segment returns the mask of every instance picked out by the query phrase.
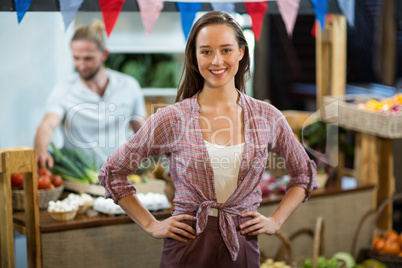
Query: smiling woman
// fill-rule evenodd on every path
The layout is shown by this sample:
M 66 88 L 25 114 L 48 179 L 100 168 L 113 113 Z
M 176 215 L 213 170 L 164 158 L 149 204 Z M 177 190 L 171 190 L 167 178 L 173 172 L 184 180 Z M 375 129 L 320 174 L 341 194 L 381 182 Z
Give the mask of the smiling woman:
M 105 197 L 114 199 L 131 218 L 148 233 L 155 238 L 164 238 L 164 247 L 160 267 L 251 267 L 256 268 L 260 266 L 258 234 L 274 234 L 302 201 L 306 201 L 313 190 L 317 188 L 315 164 L 310 161 L 303 147 L 298 141 L 281 113 L 268 103 L 251 98 L 245 94 L 245 82 L 250 69 L 250 59 L 248 46 L 242 28 L 232 16 L 224 12 L 213 11 L 205 14 L 194 24 L 188 38 L 185 53 L 185 63 L 176 103 L 158 110 L 154 115 L 150 116 L 140 130 L 112 155 L 108 159 L 99 172 L 99 181 L 105 188 Z M 136 171 L 142 162 L 152 155 L 165 155 L 169 163 L 171 177 L 176 189 L 172 216 L 160 222 L 141 204 L 136 196 L 136 187 L 126 181 L 127 175 Z M 290 177 L 286 194 L 278 208 L 269 217 L 256 212 L 261 200 L 260 182 L 268 157 L 268 151 L 273 151 L 285 159 Z
M 196 44 L 196 57 L 199 71 L 205 82 L 204 87 L 215 88 L 234 84 L 234 78 L 239 68 L 239 61 L 243 58 L 245 47 L 240 48 L 236 40 L 233 28 L 226 25 L 214 25 L 216 26 L 205 27 L 199 32 Z

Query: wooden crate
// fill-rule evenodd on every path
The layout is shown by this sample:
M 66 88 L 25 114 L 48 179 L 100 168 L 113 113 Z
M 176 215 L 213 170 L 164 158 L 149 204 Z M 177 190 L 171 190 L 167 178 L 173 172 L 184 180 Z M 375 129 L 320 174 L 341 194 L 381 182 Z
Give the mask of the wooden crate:
M 64 183 L 65 189 L 66 189 L 81 193 L 86 193 L 98 196 L 104 196 L 105 194 L 105 190 L 103 186 L 99 185 L 95 185 L 78 183 L 67 181 L 65 179 Z M 164 180 L 154 179 L 150 179 L 148 182 L 144 183 L 136 184 L 134 185 L 138 193 L 145 193 L 143 194 L 150 192 L 156 193 L 165 194 L 165 191 L 166 183 Z

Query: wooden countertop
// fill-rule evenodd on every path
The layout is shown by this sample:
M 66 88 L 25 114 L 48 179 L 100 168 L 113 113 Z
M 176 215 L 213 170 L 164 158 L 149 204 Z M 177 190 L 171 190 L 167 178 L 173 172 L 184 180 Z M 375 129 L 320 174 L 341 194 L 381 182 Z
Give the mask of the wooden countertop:
M 74 220 L 64 222 L 62 221 L 56 221 L 52 219 L 49 213 L 45 210 L 40 210 L 40 233 L 46 233 L 70 230 L 84 228 L 96 227 L 109 225 L 133 223 L 133 221 L 126 215 L 118 215 L 110 216 L 99 213 L 98 215 L 92 217 L 85 215 L 77 215 Z M 374 188 L 374 185 L 360 185 L 355 188 L 346 190 L 338 189 L 321 189 L 313 192 L 311 198 L 316 198 L 353 192 L 354 191 L 360 191 Z M 272 194 L 268 196 L 264 196 L 261 205 L 267 205 L 279 203 L 284 195 L 276 195 Z M 13 212 L 13 222 L 21 226 L 25 226 L 25 214 L 23 211 Z M 168 218 L 171 214 L 171 210 L 165 210 L 161 211 L 151 212 L 158 219 Z

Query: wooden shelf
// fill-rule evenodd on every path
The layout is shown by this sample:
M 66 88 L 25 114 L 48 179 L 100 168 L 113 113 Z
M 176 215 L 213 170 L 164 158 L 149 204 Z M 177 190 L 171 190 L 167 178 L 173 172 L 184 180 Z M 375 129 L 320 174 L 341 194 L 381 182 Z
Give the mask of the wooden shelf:
M 144 95 L 144 97 L 164 96 L 169 97 L 175 97 L 177 94 L 177 89 L 175 88 L 142 88 L 142 91 Z
M 46 210 L 40 210 L 40 233 L 46 233 L 70 230 L 83 228 L 96 227 L 107 225 L 134 223 L 127 215 L 121 215 L 111 216 L 100 213 L 94 217 L 90 217 L 86 215 L 77 215 L 74 220 L 65 222 L 57 221 L 53 220 L 50 215 Z M 370 189 L 375 187 L 372 185 L 366 184 L 364 185 L 358 185 L 356 188 L 347 190 L 337 189 L 333 188 L 317 190 L 313 192 L 311 198 L 313 199 L 319 197 L 343 194 Z M 284 195 L 278 195 L 272 194 L 268 196 L 263 196 L 261 205 L 269 205 L 279 203 L 282 199 Z M 25 215 L 24 211 L 18 211 L 13 213 L 13 217 L 14 223 L 25 227 Z M 171 214 L 171 209 L 153 212 L 151 212 L 157 219 L 168 218 Z

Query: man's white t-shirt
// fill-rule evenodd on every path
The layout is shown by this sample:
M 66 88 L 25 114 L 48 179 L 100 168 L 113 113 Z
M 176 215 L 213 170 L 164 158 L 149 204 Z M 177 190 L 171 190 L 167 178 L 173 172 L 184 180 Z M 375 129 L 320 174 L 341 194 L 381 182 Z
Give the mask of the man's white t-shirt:
M 107 68 L 109 81 L 103 96 L 102 97 L 92 91 L 81 82 L 78 73 L 74 73 L 72 77 L 66 81 L 57 85 L 47 100 L 46 113 L 53 113 L 59 115 L 63 120 L 61 125 L 64 138 L 65 147 L 76 147 L 80 148 L 87 154 L 96 158 L 96 161 L 99 167 L 106 161 L 107 157 L 111 154 L 133 134 L 129 124 L 130 120 L 144 121 L 146 117 L 144 98 L 139 83 L 132 77 Z

